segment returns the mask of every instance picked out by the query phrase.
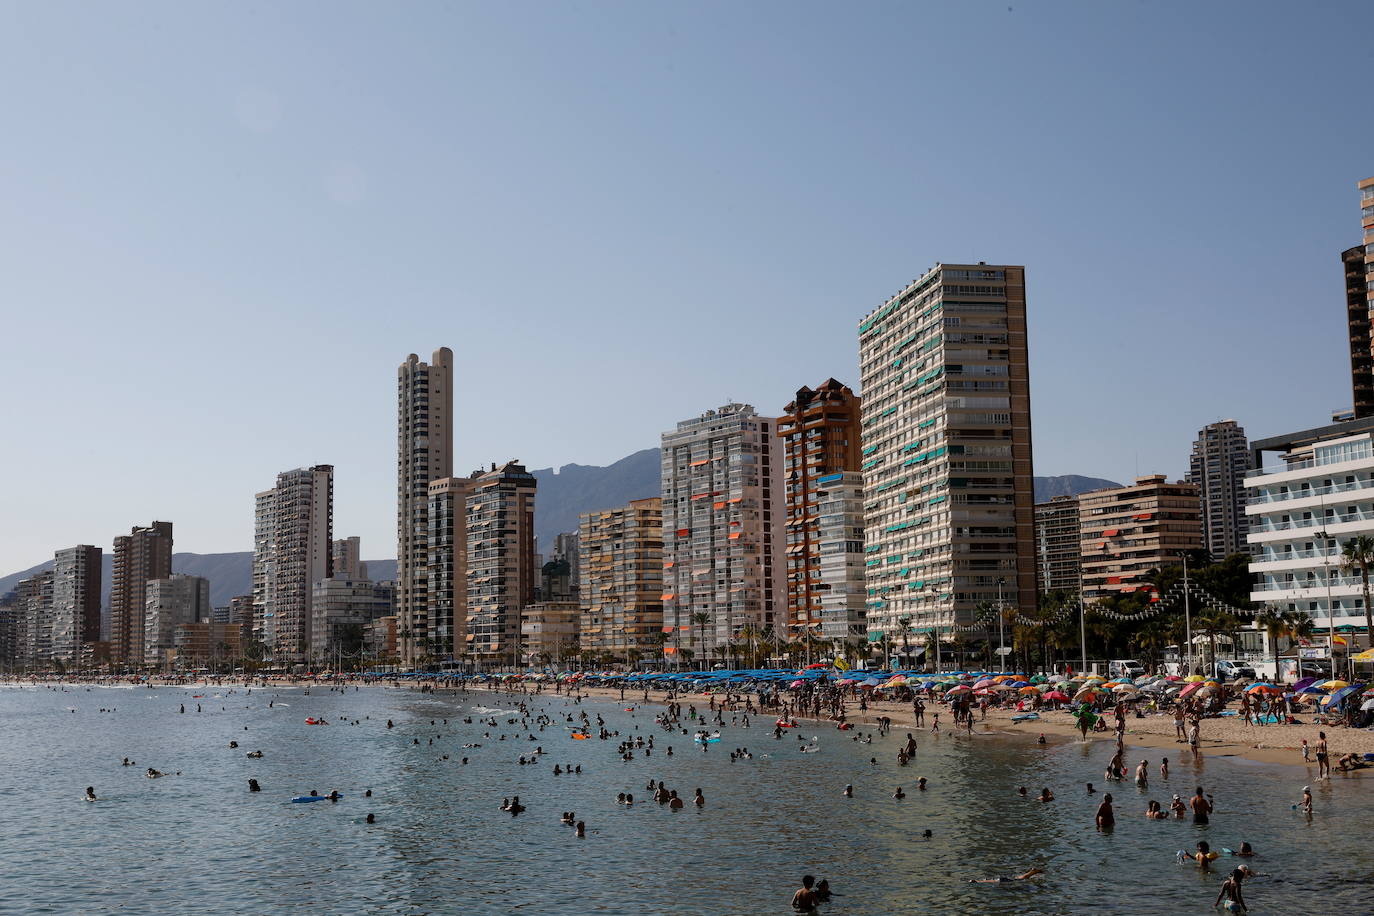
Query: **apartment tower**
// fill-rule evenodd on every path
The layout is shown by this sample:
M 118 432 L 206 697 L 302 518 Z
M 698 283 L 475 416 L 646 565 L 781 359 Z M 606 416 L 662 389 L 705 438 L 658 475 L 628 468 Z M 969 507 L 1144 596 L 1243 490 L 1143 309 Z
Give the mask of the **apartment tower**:
M 647 657 L 660 655 L 659 633 L 663 630 L 663 588 L 664 566 L 662 501 L 659 496 L 631 501 L 627 506 L 580 515 L 580 559 L 577 565 L 580 572 L 581 645 L 584 650 L 609 653 L 626 661 L 632 651 Z
M 191 575 L 175 574 L 166 578 L 150 580 L 147 585 L 145 608 L 145 663 L 151 666 L 169 662 L 176 649 L 175 635 L 178 627 L 184 624 L 208 623 L 210 613 L 209 582 L 207 578 Z
M 332 575 L 332 529 L 333 467 L 327 464 L 281 472 L 273 489 L 256 494 L 253 574 L 254 596 L 254 636 L 266 645 L 280 660 L 305 661 L 310 655 L 312 584 Z
M 149 580 L 169 577 L 172 573 L 173 523 L 154 521 L 150 527 L 134 527 L 130 534 L 114 538 L 110 603 L 111 635 L 111 665 L 115 667 L 127 666 L 142 667 L 145 658 L 143 630 L 146 610 L 146 585 Z
M 437 659 L 453 658 L 467 651 L 468 582 L 467 578 L 468 560 L 467 529 L 468 499 L 473 492 L 473 478 L 441 478 L 428 484 L 428 570 L 427 575 L 428 605 L 424 630 L 408 631 L 400 636 L 403 645 L 426 638 L 421 646 Z
M 352 580 L 366 580 L 368 576 L 366 564 L 361 560 L 360 539 L 357 535 L 345 538 L 337 539 L 333 542 L 332 555 L 332 576 L 336 578 L 344 578 Z
M 397 469 L 397 566 L 396 593 L 398 629 L 402 634 L 401 653 L 403 663 L 414 664 L 419 635 L 429 633 L 428 548 L 430 535 L 428 515 L 430 482 L 452 476 L 453 353 L 443 346 L 434 352 L 430 363 L 421 362 L 416 354 L 410 354 L 398 368 Z
M 18 608 L 16 631 L 16 658 L 19 664 L 32 668 L 44 667 L 51 658 L 51 642 L 54 574 L 53 570 L 47 570 L 17 582 L 16 588 Z
M 52 623 L 50 634 L 50 656 L 66 663 L 79 663 L 83 647 L 100 641 L 102 549 L 87 544 L 56 551 L 53 572 Z
M 512 461 L 474 477 L 467 505 L 467 593 L 468 613 L 466 639 L 469 652 L 480 665 L 517 664 L 523 654 L 520 645 L 521 611 L 536 600 L 537 575 L 534 527 L 536 480 L 520 463 Z
M 1248 520 L 1245 511 L 1245 477 L 1249 460 L 1249 445 L 1243 428 L 1234 420 L 1223 420 L 1203 427 L 1193 445 L 1187 481 L 1199 487 L 1203 546 L 1212 557 L 1218 559 L 1247 549 Z
M 1355 420 L 1374 416 L 1374 357 L 1371 352 L 1374 346 L 1371 336 L 1371 324 L 1366 275 L 1366 260 L 1365 245 L 1350 248 L 1341 253 L 1345 279 L 1347 306 L 1347 317 L 1351 371 L 1353 412 Z M 1361 192 L 1370 194 L 1365 203 L 1374 205 L 1374 185 Z
M 954 625 L 968 625 L 984 606 L 999 602 L 1025 609 L 1036 607 L 1036 579 L 1029 383 L 1028 377 L 1024 267 L 938 264 L 862 320 L 859 326 L 861 373 L 867 612 L 870 640 L 897 632 L 904 620 L 917 632 L 934 632 L 947 641 Z
M 1185 482 L 1169 483 L 1164 474 L 1138 477 L 1132 485 L 1089 492 L 1079 496 L 1079 515 L 1083 594 L 1088 601 L 1118 594 L 1155 591 L 1149 575 L 1153 570 L 1180 564 L 1183 553 L 1203 549 L 1199 486 Z
M 781 440 L 776 436 L 776 419 L 758 415 L 751 405 L 732 403 L 677 424 L 676 430 L 662 434 L 661 466 L 664 549 L 664 627 L 673 626 L 671 648 L 692 650 L 698 663 L 706 661 L 703 653 L 726 646 L 737 639 L 770 632 L 776 637 L 786 636 L 787 612 L 784 572 L 784 505 Z

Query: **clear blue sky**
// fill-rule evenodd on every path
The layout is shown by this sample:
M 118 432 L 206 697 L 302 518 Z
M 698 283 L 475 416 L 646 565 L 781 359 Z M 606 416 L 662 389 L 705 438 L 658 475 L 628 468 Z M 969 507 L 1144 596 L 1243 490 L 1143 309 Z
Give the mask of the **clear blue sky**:
M 0 448 L 0 573 L 29 566 L 78 541 L 105 545 L 130 525 L 172 519 L 181 551 L 250 549 L 254 495 L 287 467 L 336 464 L 336 532 L 362 535 L 367 557 L 394 556 L 394 373 L 405 354 L 452 346 L 458 363 L 458 471 L 517 456 L 531 466 L 606 463 L 656 442 L 678 420 L 734 398 L 776 413 L 796 388 L 833 376 L 857 386 L 856 321 L 937 260 L 1027 264 L 1036 473 L 1130 478 L 1137 471 L 1181 475 L 1197 428 L 1233 416 L 1255 436 L 1318 424 L 1349 401 L 1340 250 L 1360 242 L 1358 180 L 1374 174 L 1370 117 L 1360 101 L 1371 67 L 1366 4 L 1025 2 L 769 3 L 44 3 L 4 3 L 0 40 L 0 166 L 4 448 Z

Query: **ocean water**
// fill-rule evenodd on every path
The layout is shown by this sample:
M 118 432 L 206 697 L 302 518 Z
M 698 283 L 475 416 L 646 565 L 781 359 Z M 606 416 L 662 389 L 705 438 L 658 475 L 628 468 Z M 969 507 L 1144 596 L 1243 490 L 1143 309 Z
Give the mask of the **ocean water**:
M 1249 840 L 1261 854 L 1249 865 L 1269 876 L 1245 882 L 1251 913 L 1371 912 L 1374 854 L 1366 827 L 1374 810 L 1374 773 L 1319 784 L 1300 769 L 1214 757 L 1197 764 L 1174 752 L 1169 783 L 1158 780 L 1158 750 L 1131 750 L 1127 761 L 1151 760 L 1151 791 L 1116 783 L 1117 827 L 1109 836 L 1096 833 L 1086 781 L 1101 788 L 1110 742 L 1036 744 L 1006 737 L 917 734 L 917 761 L 902 769 L 894 760 L 905 729 L 867 745 L 832 729 L 807 725 L 777 741 L 763 718 L 749 729 L 728 726 L 708 752 L 654 725 L 655 705 L 626 713 L 626 703 L 587 701 L 576 707 L 554 694 L 528 699 L 560 720 L 530 741 L 501 715 L 499 728 L 459 721 L 474 710 L 514 710 L 517 700 L 484 692 L 434 695 L 380 687 L 340 693 L 314 690 L 30 688 L 0 691 L 0 913 L 448 914 L 783 914 L 803 872 L 829 878 L 837 895 L 826 914 L 1209 913 L 1225 870 L 1240 861 L 1223 857 L 1212 874 L 1176 862 L 1175 852 L 1206 838 L 1216 850 Z M 573 741 L 560 716 L 582 708 L 625 735 L 655 736 L 654 755 L 622 762 L 611 741 Z M 1215 795 L 1217 812 L 1207 827 L 1142 818 L 1146 800 L 1188 795 L 1199 782 Z M 708 804 L 674 812 L 649 800 L 648 779 L 662 779 L 686 799 L 702 787 Z M 1043 878 L 1009 884 L 970 884 L 968 879 L 1017 873 L 1033 865 L 1046 869 Z M 343 792 L 339 803 L 291 804 L 289 798 L 312 790 Z M 1309 781 L 1317 797 L 1310 821 L 1292 807 Z M 581 841 L 558 818 L 570 808 L 589 828 Z M 1050 805 L 1015 795 L 1020 785 L 1057 793 Z M 517 818 L 499 809 L 503 797 L 518 794 L 528 810 Z M 548 752 L 535 767 L 517 764 L 538 745 Z M 552 775 L 554 763 L 582 765 L 582 775 Z M 753 759 L 731 763 L 728 749 L 745 745 Z M 633 809 L 615 804 L 619 791 L 636 795 Z M 304 725 L 306 716 L 325 716 L 329 727 Z M 94 785 L 100 802 L 81 800 L 86 785 Z M 146 779 L 148 765 L 175 775 Z M 247 792 L 249 777 L 260 780 L 262 793 Z M 915 791 L 917 776 L 929 779 L 928 792 Z M 798 753 L 815 736 L 818 753 Z

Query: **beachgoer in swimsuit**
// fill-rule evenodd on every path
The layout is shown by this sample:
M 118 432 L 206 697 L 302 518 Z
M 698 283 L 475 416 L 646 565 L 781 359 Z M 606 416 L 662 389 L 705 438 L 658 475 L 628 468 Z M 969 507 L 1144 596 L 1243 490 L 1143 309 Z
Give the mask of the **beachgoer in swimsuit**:
M 1204 797 L 1203 787 L 1198 786 L 1194 797 L 1189 801 L 1193 814 L 1193 823 L 1203 825 L 1209 824 L 1209 816 L 1214 809 L 1208 798 Z

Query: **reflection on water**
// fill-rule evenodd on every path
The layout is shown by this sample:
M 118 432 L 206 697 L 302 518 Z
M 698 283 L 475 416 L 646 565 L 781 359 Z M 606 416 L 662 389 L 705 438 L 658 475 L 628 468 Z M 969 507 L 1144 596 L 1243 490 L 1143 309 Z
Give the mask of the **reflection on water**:
M 827 913 L 1208 913 L 1222 877 L 1175 864 L 1174 852 L 1205 838 L 1217 849 L 1251 841 L 1262 855 L 1251 866 L 1275 876 L 1246 884 L 1252 911 L 1310 912 L 1315 898 L 1331 911 L 1366 912 L 1373 858 L 1362 827 L 1374 809 L 1359 776 L 1314 784 L 1318 811 L 1310 823 L 1292 808 L 1308 778 L 1304 770 L 1134 748 L 1128 761 L 1151 760 L 1151 790 L 1100 783 L 1111 744 L 1035 744 L 1019 739 L 918 735 L 917 759 L 905 769 L 894 762 L 904 729 L 867 745 L 822 726 L 802 726 L 800 738 L 819 738 L 820 753 L 800 754 L 796 734 L 775 741 L 767 729 L 723 726 L 723 740 L 706 750 L 657 728 L 650 706 L 629 714 L 613 701 L 583 704 L 623 735 L 655 736 L 654 755 L 622 762 L 611 742 L 570 740 L 561 696 L 536 699 L 557 721 L 530 739 L 505 722 L 516 701 L 484 692 L 450 697 L 396 690 L 234 692 L 166 689 L 0 690 L 0 795 L 5 812 L 0 859 L 0 912 L 164 914 L 197 910 L 224 913 L 782 913 L 803 872 L 829 878 L 839 895 Z M 1209 827 L 1143 820 L 1145 802 L 1189 795 L 1199 782 L 1216 796 L 1217 813 Z M 1118 825 L 1110 836 L 1095 833 L 1087 781 L 1116 795 Z M 708 805 L 674 812 L 649 800 L 648 779 L 662 779 L 686 798 L 701 787 Z M 969 878 L 1017 873 L 1035 864 L 1047 869 L 1041 880 L 1003 885 L 969 884 Z M 289 797 L 311 791 L 345 793 L 340 803 L 289 804 Z M 589 836 L 580 842 L 558 818 L 568 809 L 587 822 Z M 499 728 L 460 722 L 476 708 L 499 717 Z M 529 808 L 517 818 L 498 809 L 512 794 Z M 1171 756 L 1172 779 L 1157 780 L 1160 753 Z M 755 758 L 731 763 L 728 750 L 745 745 Z M 554 763 L 583 767 L 581 775 L 552 775 Z M 547 752 L 536 766 L 517 764 L 538 746 Z M 1046 785 L 1059 799 L 1042 805 L 1033 798 Z M 81 802 L 84 786 L 94 784 L 101 802 Z M 615 804 L 619 791 L 637 796 L 633 809 Z M 324 716 L 332 726 L 306 726 L 306 716 Z M 147 780 L 148 765 L 175 775 Z M 260 780 L 262 793 L 247 793 L 249 777 Z

